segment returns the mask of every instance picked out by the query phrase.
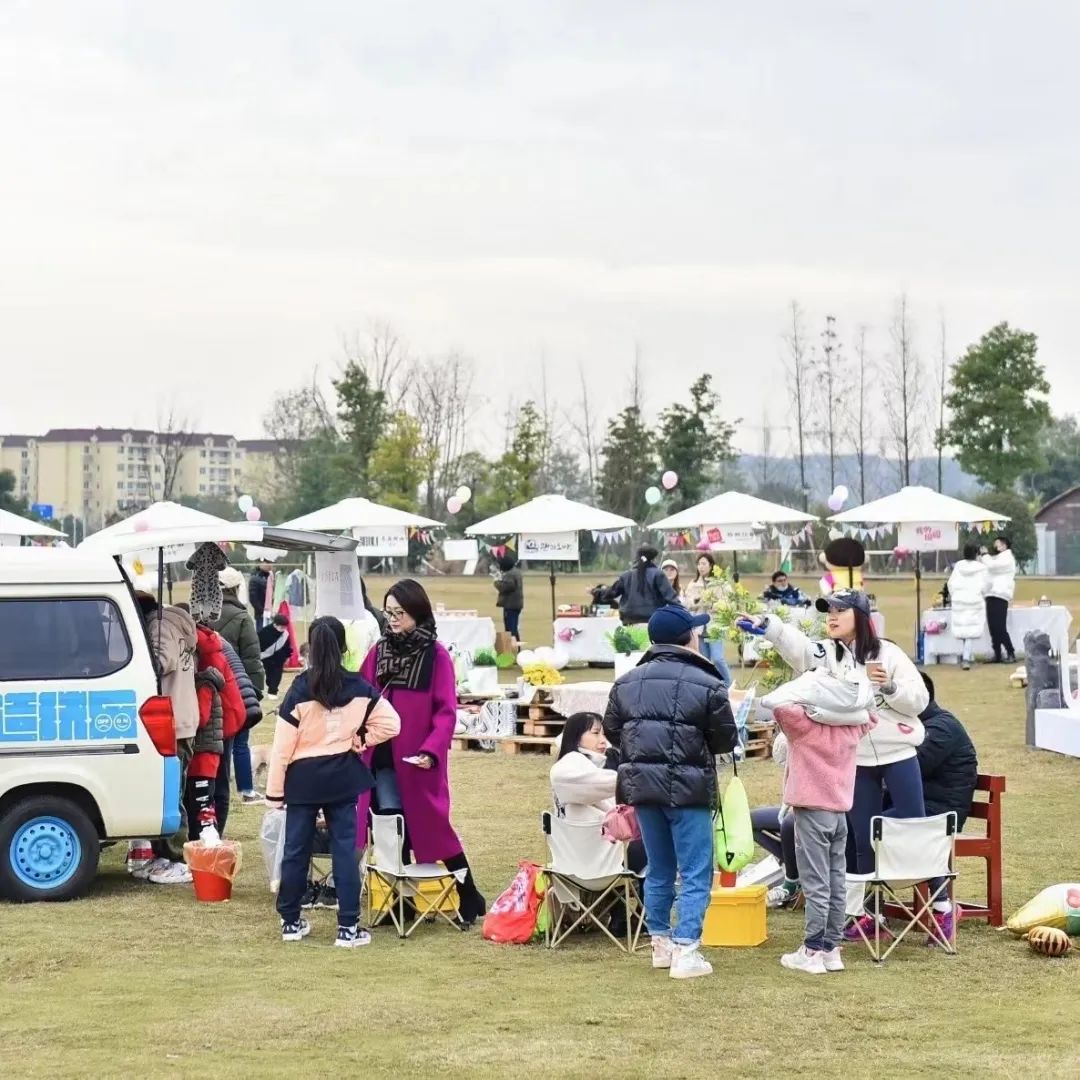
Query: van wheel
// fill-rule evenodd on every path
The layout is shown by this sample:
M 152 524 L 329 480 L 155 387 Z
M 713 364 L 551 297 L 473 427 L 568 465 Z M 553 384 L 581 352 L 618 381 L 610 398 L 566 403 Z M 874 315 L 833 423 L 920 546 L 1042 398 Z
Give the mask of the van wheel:
M 99 836 L 87 813 L 75 802 L 63 797 L 40 795 L 19 800 L 9 807 L 0 818 L 0 896 L 19 902 L 71 900 L 80 896 L 87 890 L 96 873 L 99 859 Z

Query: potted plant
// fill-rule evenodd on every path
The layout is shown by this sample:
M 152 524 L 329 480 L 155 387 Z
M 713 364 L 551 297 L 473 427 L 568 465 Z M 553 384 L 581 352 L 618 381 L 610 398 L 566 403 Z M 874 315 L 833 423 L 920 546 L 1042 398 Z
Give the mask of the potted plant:
M 480 648 L 475 651 L 472 658 L 472 666 L 468 674 L 468 685 L 470 693 L 477 695 L 494 695 L 498 693 L 498 657 L 494 650 L 489 648 Z
M 641 625 L 626 625 L 617 628 L 607 636 L 615 652 L 615 678 L 619 678 L 637 665 L 649 645 L 647 626 Z

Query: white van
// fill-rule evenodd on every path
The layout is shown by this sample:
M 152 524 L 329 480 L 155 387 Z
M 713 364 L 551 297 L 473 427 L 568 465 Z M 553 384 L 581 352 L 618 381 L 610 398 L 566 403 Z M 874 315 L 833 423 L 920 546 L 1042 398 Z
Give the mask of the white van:
M 171 702 L 159 694 L 150 647 L 132 589 L 116 561 L 105 554 L 38 548 L 0 548 L 0 897 L 20 901 L 73 899 L 87 890 L 96 872 L 102 843 L 126 838 L 173 835 L 180 827 L 180 779 Z

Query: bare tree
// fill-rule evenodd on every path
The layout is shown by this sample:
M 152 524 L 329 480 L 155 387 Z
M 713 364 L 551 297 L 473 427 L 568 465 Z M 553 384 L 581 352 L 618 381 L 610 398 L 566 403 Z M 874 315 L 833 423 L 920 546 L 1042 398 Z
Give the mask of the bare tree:
M 937 453 L 937 490 L 943 493 L 943 462 L 946 439 L 945 433 L 946 429 L 945 418 L 948 374 L 950 367 L 947 354 L 946 335 L 946 324 L 943 314 L 940 323 L 940 348 L 937 375 L 937 423 L 934 440 Z
M 762 418 L 761 461 L 758 485 L 759 490 L 765 489 L 773 479 L 769 472 L 772 459 L 772 427 L 770 422 L 767 408 L 763 408 Z
M 820 350 L 810 363 L 810 370 L 813 378 L 810 396 L 819 426 L 820 436 L 828 461 L 830 490 L 835 489 L 837 480 L 836 474 L 840 432 L 839 428 L 846 395 L 846 383 L 842 350 L 837 337 L 835 316 L 827 315 L 825 327 L 821 335 L 822 343 Z
M 427 511 L 430 517 L 464 481 L 460 473 L 460 464 L 467 445 L 468 426 L 475 414 L 476 402 L 473 390 L 474 370 L 472 361 L 461 353 L 453 351 L 442 357 L 428 359 L 411 365 L 407 382 L 406 406 L 419 424 L 424 444 L 429 453 L 426 482 Z
M 579 378 L 581 389 L 581 397 L 579 403 L 579 411 L 577 417 L 568 415 L 567 419 L 572 429 L 576 434 L 585 459 L 585 469 L 591 497 L 595 499 L 600 469 L 600 444 L 596 435 L 595 423 L 596 419 L 591 403 L 590 395 L 583 366 L 579 364 Z
M 896 456 L 899 479 L 902 486 L 909 486 L 912 482 L 912 464 L 918 453 L 922 433 L 919 421 L 920 409 L 924 399 L 923 388 L 923 366 L 914 346 L 914 328 L 910 317 L 907 296 L 902 294 L 896 303 L 890 331 L 893 347 L 883 371 L 883 384 L 885 412 Z
M 274 474 L 265 478 L 266 489 L 293 490 L 304 453 L 316 439 L 337 439 L 334 412 L 319 384 L 316 370 L 309 383 L 276 395 L 263 419 L 263 428 L 266 435 L 277 444 L 274 455 Z
M 799 472 L 799 481 L 804 511 L 808 508 L 810 491 L 807 481 L 806 466 L 806 441 L 810 407 L 811 364 L 808 356 L 802 309 L 796 300 L 792 300 L 790 307 L 790 327 L 784 338 L 788 351 L 786 367 L 794 414 L 796 454 Z
M 410 368 L 408 346 L 387 322 L 373 321 L 365 334 L 355 330 L 342 336 L 342 346 L 347 362 L 355 364 L 366 374 L 372 386 L 384 395 L 387 412 L 391 414 L 400 408 L 407 390 L 408 380 L 404 376 Z
M 150 448 L 139 462 L 150 496 L 150 501 L 174 501 L 180 494 L 180 480 L 183 462 L 196 440 L 189 418 L 177 414 L 175 407 L 170 407 L 167 416 L 158 415 L 157 430 L 151 438 Z
M 854 349 L 854 384 L 845 410 L 848 432 L 857 467 L 860 498 L 860 503 L 867 502 L 867 471 L 869 424 L 868 401 L 869 388 L 874 378 L 875 368 L 867 350 L 867 329 L 864 324 L 857 328 Z

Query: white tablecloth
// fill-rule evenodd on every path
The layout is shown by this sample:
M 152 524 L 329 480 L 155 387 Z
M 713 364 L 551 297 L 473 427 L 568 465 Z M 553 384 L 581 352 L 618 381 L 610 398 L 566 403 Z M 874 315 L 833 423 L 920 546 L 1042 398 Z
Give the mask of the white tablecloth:
M 567 718 L 578 712 L 590 712 L 604 715 L 613 682 L 587 682 L 574 684 L 565 684 L 551 689 L 553 711 Z
M 553 624 L 553 646 L 566 651 L 572 662 L 614 663 L 615 652 L 607 636 L 620 626 L 619 617 L 599 617 L 595 618 L 557 618 Z M 569 641 L 564 641 L 561 635 L 573 634 Z
M 448 647 L 452 646 L 457 653 L 467 652 L 472 653 L 481 648 L 494 648 L 496 636 L 494 620 L 489 617 L 463 617 L 436 614 L 438 640 Z
M 1060 654 L 1068 650 L 1071 615 L 1068 609 L 1058 604 L 1046 607 L 1028 606 L 1009 607 L 1007 627 L 1018 657 L 1023 655 L 1023 640 L 1026 633 L 1034 629 L 1043 630 L 1049 635 L 1052 646 Z M 953 635 L 951 628 L 951 609 L 933 609 L 923 612 L 922 623 L 924 631 L 928 623 L 942 623 L 946 626 L 938 633 L 925 633 L 924 652 L 926 663 L 957 662 L 962 651 L 962 642 Z M 992 647 L 988 630 L 984 629 L 984 633 L 975 643 L 975 657 L 984 659 L 992 656 Z

